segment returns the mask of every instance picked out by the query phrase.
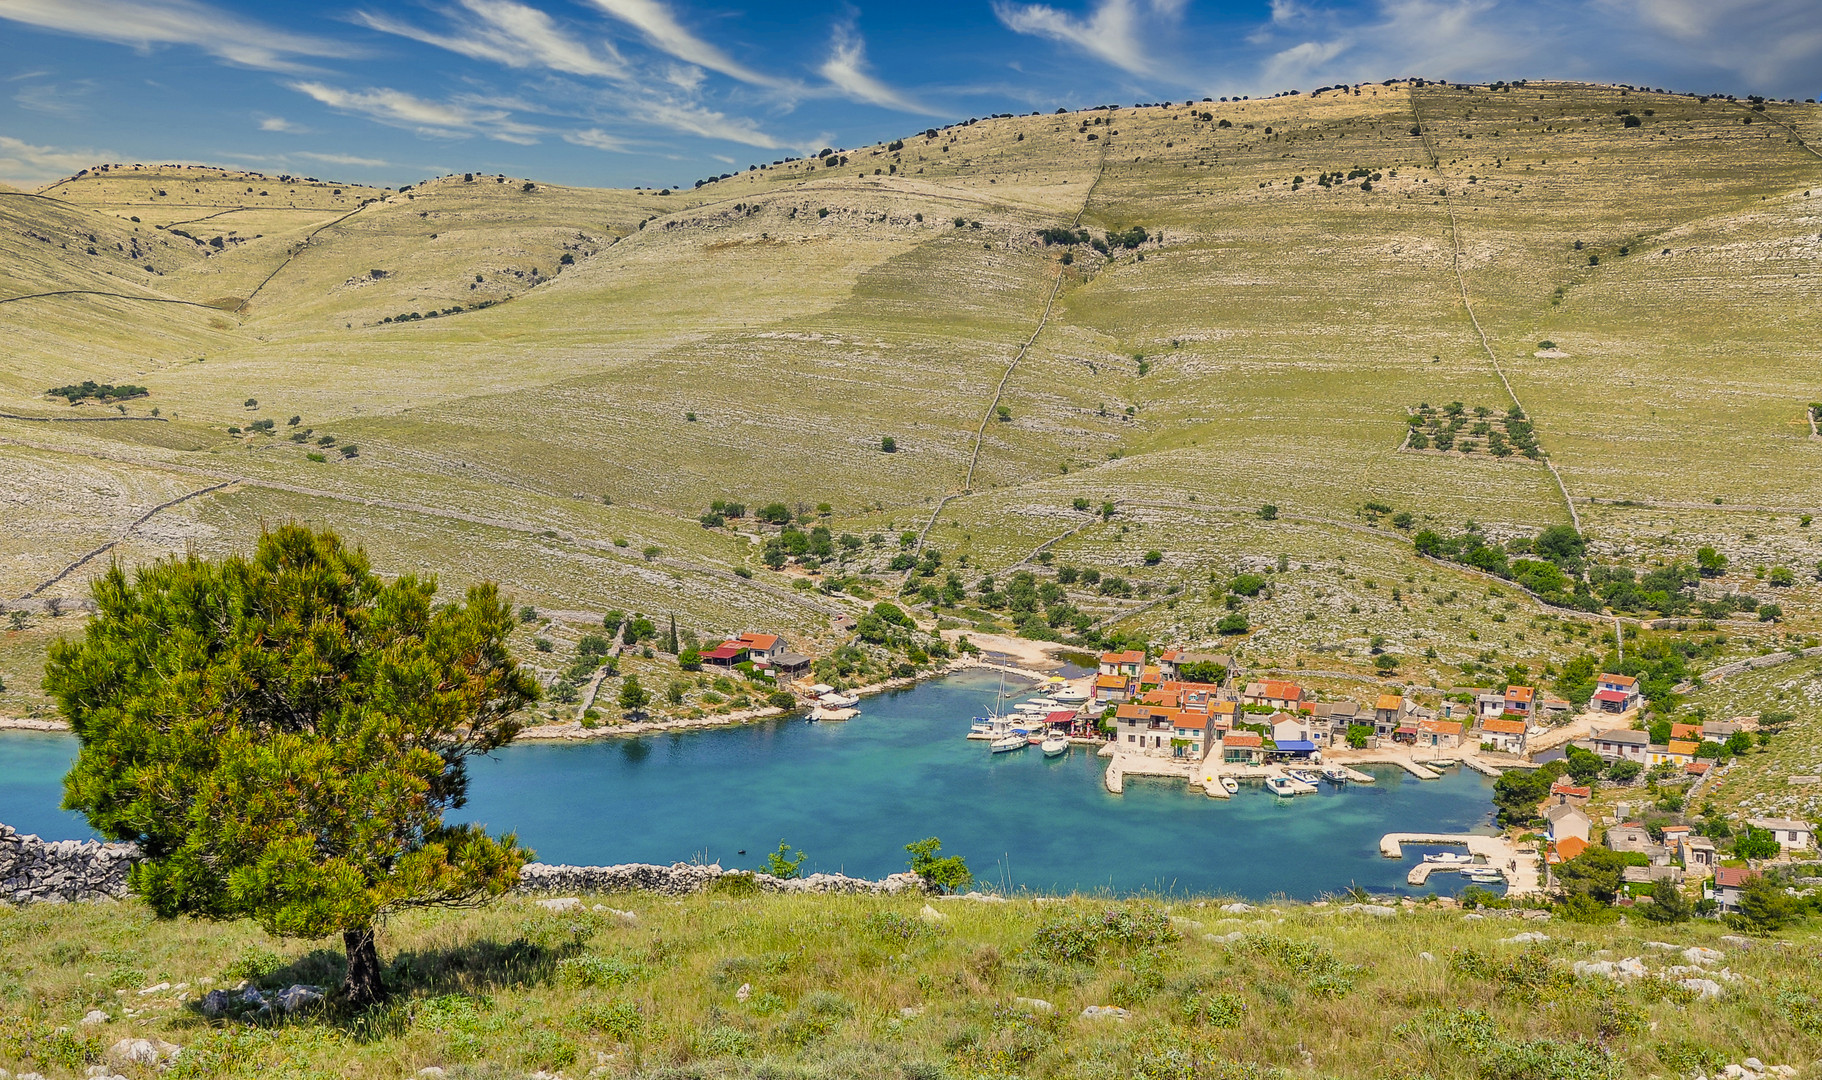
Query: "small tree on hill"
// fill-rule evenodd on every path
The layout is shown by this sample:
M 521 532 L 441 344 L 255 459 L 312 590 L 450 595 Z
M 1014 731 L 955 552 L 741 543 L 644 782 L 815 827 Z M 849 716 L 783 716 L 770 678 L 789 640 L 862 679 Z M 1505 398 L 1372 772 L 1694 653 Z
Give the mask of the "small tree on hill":
M 906 850 L 911 854 L 910 868 L 929 886 L 943 892 L 957 892 L 968 887 L 974 879 L 962 856 L 939 856 L 941 841 L 934 836 L 906 845 Z
M 160 917 L 253 918 L 269 933 L 313 938 L 341 932 L 348 962 L 345 988 L 351 1004 L 365 1007 L 385 997 L 374 932 L 385 915 L 415 907 L 476 902 L 509 891 L 529 854 L 510 835 L 494 838 L 475 825 L 444 825 L 442 814 L 466 801 L 466 758 L 504 746 L 519 730 L 513 714 L 536 697 L 537 685 L 516 666 L 503 644 L 515 625 L 511 608 L 490 585 L 474 586 L 461 604 L 434 604 L 435 582 L 406 575 L 388 584 L 372 574 L 363 551 L 346 548 L 335 534 L 289 525 L 261 536 L 253 558 L 166 560 L 129 577 L 117 564 L 92 586 L 98 610 L 81 638 L 52 645 L 45 682 L 82 746 L 65 782 L 64 807 L 84 813 L 98 833 L 138 844 L 146 858 L 132 869 L 132 885 Z

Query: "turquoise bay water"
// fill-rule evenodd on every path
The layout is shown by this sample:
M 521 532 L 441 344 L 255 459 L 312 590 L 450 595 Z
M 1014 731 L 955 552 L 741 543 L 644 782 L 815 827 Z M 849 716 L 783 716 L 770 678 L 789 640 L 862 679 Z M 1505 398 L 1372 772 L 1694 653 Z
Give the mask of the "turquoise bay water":
M 1420 782 L 1397 770 L 1376 771 L 1379 782 L 1285 800 L 1248 785 L 1232 800 L 1213 800 L 1175 780 L 1128 778 L 1124 795 L 1108 794 L 1099 780 L 1106 761 L 1079 747 L 1063 758 L 1045 759 L 1035 748 L 999 755 L 963 738 L 969 719 L 991 705 L 999 676 L 970 672 L 866 700 L 859 718 L 844 724 L 791 721 L 576 744 L 523 743 L 472 765 L 471 801 L 456 817 L 515 832 L 545 862 L 597 864 L 705 859 L 730 867 L 756 867 L 781 838 L 810 854 L 804 869 L 876 877 L 905 868 L 903 844 L 933 834 L 994 887 L 1236 894 L 1306 898 L 1358 884 L 1379 892 L 1401 890 L 1415 850 L 1401 863 L 1378 855 L 1379 836 L 1394 830 L 1470 831 L 1491 821 L 1490 781 L 1467 770 Z M 75 749 L 72 738 L 19 733 L 0 737 L 0 822 L 48 836 L 89 836 L 81 817 L 56 810 L 60 777 Z M 1434 877 L 1438 892 L 1460 888 L 1457 874 Z

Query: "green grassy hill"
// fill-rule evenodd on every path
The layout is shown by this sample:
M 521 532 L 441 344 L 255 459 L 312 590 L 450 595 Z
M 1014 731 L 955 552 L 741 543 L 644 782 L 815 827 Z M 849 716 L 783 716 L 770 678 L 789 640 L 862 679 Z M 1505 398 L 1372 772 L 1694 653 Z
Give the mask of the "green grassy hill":
M 251 984 L 269 994 L 298 982 L 332 987 L 341 976 L 339 947 L 268 938 L 250 925 L 155 919 L 137 903 L 0 908 L 0 1066 L 77 1077 L 121 1038 L 157 1039 L 182 1048 L 166 1077 L 445 1075 L 454 1079 L 541 1075 L 629 1077 L 1034 1077 L 1257 1080 L 1287 1077 L 1401 1077 L 1581 1080 L 1709 1075 L 1752 1058 L 1808 1077 L 1818 1050 L 1818 990 L 1813 933 L 1725 940 L 1717 923 L 1549 924 L 1470 916 L 1447 906 L 1378 914 L 1294 905 L 1225 913 L 1216 902 L 1116 903 L 1091 899 L 930 904 L 919 898 L 740 896 L 727 892 L 677 899 L 640 895 L 588 898 L 579 909 L 553 913 L 521 897 L 478 912 L 417 913 L 391 920 L 381 941 L 393 1003 L 355 1016 L 328 1004 L 274 1020 L 238 1003 L 230 1016 L 210 1019 L 198 1007 L 206 992 Z M 1628 960 L 1648 974 L 1618 981 L 1606 973 Z M 1090 1006 L 1124 1009 L 1124 1018 L 1082 1016 Z
M 1478 89 L 1401 83 L 1345 93 L 994 119 L 738 174 L 689 192 L 597 191 L 481 174 L 443 176 L 402 192 L 189 166 L 114 166 L 0 200 L 0 321 L 8 331 L 1 383 L 0 596 L 23 597 L 100 545 L 126 560 L 245 547 L 262 524 L 296 517 L 337 526 L 370 547 L 382 571 L 434 570 L 452 587 L 482 575 L 578 628 L 608 609 L 668 613 L 706 635 L 764 625 L 828 647 L 831 615 L 900 586 L 886 566 L 901 531 L 918 533 L 973 585 L 1054 541 L 1053 558 L 1125 578 L 1131 597 L 1072 590 L 1082 611 L 1160 641 L 1212 642 L 1226 578 L 1284 560 L 1271 600 L 1248 605 L 1252 663 L 1360 672 L 1385 647 L 1415 683 L 1445 686 L 1470 678 L 1459 665 L 1542 667 L 1588 645 L 1513 591 L 1412 556 L 1409 533 L 1475 524 L 1496 540 L 1579 519 L 1600 561 L 1646 571 L 1710 543 L 1734 559 L 1731 574 L 1707 584 L 1778 600 L 1783 622 L 1729 632 L 1729 654 L 1781 646 L 1816 632 L 1822 547 L 1803 515 L 1822 506 L 1822 441 L 1811 438 L 1804 409 L 1822 396 L 1814 358 L 1822 125 L 1817 109 L 1554 83 Z M 864 539 L 838 595 L 763 568 L 751 530 L 703 529 L 695 520 L 714 499 L 830 507 L 826 524 Z M 1403 450 L 1408 408 L 1458 401 L 1504 413 L 1517 402 L 1532 420 L 1546 460 Z M 151 394 L 116 406 L 49 398 L 45 389 L 84 380 L 146 386 Z M 1131 237 L 1134 246 L 1043 243 L 1046 228 Z M 1795 585 L 1770 591 L 1754 570 L 1795 567 Z M 93 562 L 39 595 L 78 596 Z M 227 481 L 231 485 L 134 522 L 161 502 Z M 1413 515 L 1402 533 L 1369 503 Z M 29 656 L 32 628 L 3 655 Z M 230 434 L 269 418 L 274 434 Z

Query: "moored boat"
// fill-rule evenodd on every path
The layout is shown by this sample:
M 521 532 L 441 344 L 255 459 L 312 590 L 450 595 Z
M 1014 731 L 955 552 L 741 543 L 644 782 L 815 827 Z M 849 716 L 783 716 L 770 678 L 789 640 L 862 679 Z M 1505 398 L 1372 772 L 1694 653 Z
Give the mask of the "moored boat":
M 1473 860 L 1473 855 L 1449 852 L 1425 854 L 1422 861 L 1433 864 L 1451 866 L 1460 866 L 1472 864 Z
M 1023 733 L 1015 733 L 996 738 L 990 745 L 990 751 L 994 754 L 1022 749 L 1028 745 L 1027 738 Z
M 1286 772 L 1292 779 L 1312 787 L 1316 786 L 1320 777 L 1315 771 L 1304 769 L 1291 769 Z
M 1348 780 L 1348 770 L 1339 766 L 1325 766 L 1322 770 L 1322 778 L 1337 786 L 1343 786 Z
M 1297 794 L 1298 783 L 1290 778 L 1283 776 L 1271 776 L 1266 778 L 1265 783 L 1267 787 L 1272 793 L 1284 797 L 1290 797 Z
M 1237 794 L 1239 790 L 1239 786 L 1237 782 L 1233 777 L 1220 777 L 1220 786 L 1230 795 Z
M 1069 747 L 1068 739 L 1058 736 L 1053 736 L 1045 739 L 1041 742 L 1041 749 L 1046 757 L 1053 757 L 1065 753 Z
M 1064 688 L 1054 692 L 1049 696 L 1059 704 L 1068 705 L 1078 705 L 1089 700 L 1089 693 L 1085 690 L 1070 688 Z

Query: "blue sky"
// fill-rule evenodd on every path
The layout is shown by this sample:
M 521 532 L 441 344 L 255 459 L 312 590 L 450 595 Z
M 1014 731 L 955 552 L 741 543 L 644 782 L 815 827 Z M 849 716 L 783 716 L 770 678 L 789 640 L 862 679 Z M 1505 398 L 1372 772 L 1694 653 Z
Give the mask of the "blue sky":
M 1822 3 L 1817 0 L 904 0 L 768 0 L 764 3 L 652 0 L 0 0 L 0 181 L 33 187 L 101 161 L 198 161 L 392 186 L 451 171 L 498 172 L 593 186 L 672 185 L 827 146 L 859 145 L 974 116 L 1096 104 L 1249 95 L 1400 76 L 1472 81 L 1558 77 L 1805 99 L 1822 92 Z

